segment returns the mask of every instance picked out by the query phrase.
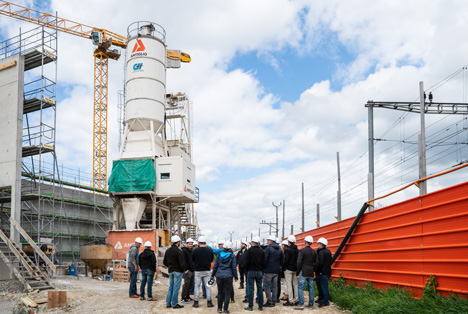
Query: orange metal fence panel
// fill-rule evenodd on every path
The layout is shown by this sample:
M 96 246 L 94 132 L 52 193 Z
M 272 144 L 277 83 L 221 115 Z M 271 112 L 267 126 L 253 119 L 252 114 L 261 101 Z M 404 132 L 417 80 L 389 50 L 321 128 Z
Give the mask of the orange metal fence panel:
M 433 273 L 438 283 L 438 290 L 443 294 L 452 292 L 468 295 L 468 182 L 467 182 L 369 212 L 365 213 L 340 255 L 332 267 L 332 277 L 342 276 L 358 285 L 370 280 L 374 285 L 385 288 L 390 285 L 399 285 L 413 290 L 416 296 L 420 295 L 429 276 Z M 353 221 L 354 217 L 295 235 L 299 249 L 304 246 L 304 239 L 308 234 L 314 237 L 313 247 L 317 250 L 316 241 L 321 237 L 327 238 L 331 252 L 335 252 Z

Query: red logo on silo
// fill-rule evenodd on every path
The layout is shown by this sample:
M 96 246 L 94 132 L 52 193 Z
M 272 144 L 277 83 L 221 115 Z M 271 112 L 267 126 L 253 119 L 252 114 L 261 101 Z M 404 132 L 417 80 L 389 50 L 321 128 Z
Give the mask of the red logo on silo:
M 138 39 L 132 51 L 132 53 L 138 52 L 140 51 L 144 51 L 145 49 L 145 47 L 143 43 L 140 39 Z

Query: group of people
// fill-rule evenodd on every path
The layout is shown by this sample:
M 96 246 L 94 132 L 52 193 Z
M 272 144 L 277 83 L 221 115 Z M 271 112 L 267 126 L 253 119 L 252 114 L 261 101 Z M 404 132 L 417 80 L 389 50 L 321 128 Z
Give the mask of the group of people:
M 206 238 L 202 236 L 196 241 L 187 238 L 186 246 L 181 249 L 181 240 L 178 235 L 171 238 L 172 245 L 165 253 L 163 264 L 169 269 L 169 287 L 166 298 L 166 307 L 176 309 L 185 307 L 178 302 L 178 296 L 183 278 L 184 282 L 180 299 L 184 303 L 193 302 L 193 307 L 200 308 L 200 285 L 203 290 L 203 295 L 207 300 L 206 308 L 213 307 L 211 287 L 217 284 L 218 291 L 217 300 L 217 313 L 229 313 L 229 304 L 234 301 L 233 283 L 240 279 L 239 289 L 245 289 L 244 303 L 247 303 L 246 311 L 253 311 L 254 301 L 258 304 L 258 309 L 262 311 L 266 307 L 273 307 L 283 299 L 283 306 L 290 306 L 300 310 L 305 309 L 304 289 L 306 285 L 309 293 L 308 307 L 314 307 L 314 280 L 316 283 L 319 296 L 317 302 L 319 307 L 329 306 L 328 282 L 331 275 L 332 256 L 325 238 L 317 240 L 318 250 L 312 249 L 313 237 L 308 235 L 304 240 L 304 248 L 298 249 L 295 236 L 291 235 L 284 242 L 272 236 L 267 237 L 267 246 L 261 246 L 259 237 L 253 237 L 249 247 L 247 241 L 242 241 L 241 250 L 234 256 L 231 241 L 220 241 L 218 249 L 214 249 L 207 245 Z M 130 275 L 130 297 L 145 300 L 145 285 L 147 284 L 147 300 L 153 300 L 151 287 L 156 266 L 156 260 L 149 241 L 145 242 L 145 249 L 140 255 L 137 250 L 142 244 L 141 238 L 137 238 L 131 247 L 128 260 Z M 139 296 L 136 289 L 136 274 L 140 267 L 142 271 L 142 279 Z M 284 296 L 281 300 L 281 278 L 284 278 Z M 190 298 L 192 290 L 194 295 L 194 300 Z M 264 292 L 266 297 L 264 304 Z

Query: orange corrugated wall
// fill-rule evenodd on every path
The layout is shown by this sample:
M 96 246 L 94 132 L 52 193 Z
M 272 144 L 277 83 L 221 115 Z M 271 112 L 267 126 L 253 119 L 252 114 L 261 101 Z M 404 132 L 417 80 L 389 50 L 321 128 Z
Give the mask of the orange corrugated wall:
M 452 292 L 468 295 L 468 182 L 461 184 L 366 213 L 359 223 L 342 252 L 332 267 L 332 279 L 341 275 L 349 281 L 354 281 L 357 285 L 370 280 L 375 286 L 384 288 L 390 285 L 399 285 L 413 290 L 416 296 L 420 296 L 430 274 L 434 274 L 440 294 L 446 294 Z M 312 235 L 314 239 L 313 248 L 317 248 L 316 242 L 321 236 L 328 240 L 328 248 L 334 253 L 353 221 L 353 217 L 348 219 L 315 229 L 296 235 L 298 247 L 303 247 L 303 239 L 308 235 Z

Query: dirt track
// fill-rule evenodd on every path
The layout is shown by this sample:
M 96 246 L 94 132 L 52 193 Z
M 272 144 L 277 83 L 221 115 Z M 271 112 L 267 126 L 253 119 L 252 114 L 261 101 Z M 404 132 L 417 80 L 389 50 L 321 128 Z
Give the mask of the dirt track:
M 150 302 L 137 299 L 130 299 L 128 296 L 128 283 L 115 282 L 111 281 L 102 281 L 81 277 L 79 281 L 74 277 L 63 277 L 52 280 L 56 290 L 66 290 L 68 298 L 68 306 L 62 309 L 46 310 L 46 305 L 41 305 L 38 312 L 63 313 L 126 313 L 130 314 L 143 313 L 172 313 L 176 312 L 185 313 L 217 313 L 215 300 L 213 300 L 214 308 L 206 309 L 206 300 L 201 299 L 199 309 L 192 308 L 192 303 L 185 304 L 179 303 L 185 306 L 183 309 L 166 309 L 165 304 L 165 299 L 168 287 L 168 279 L 159 277 L 157 282 L 153 287 L 153 297 L 156 297 L 156 301 Z M 301 313 L 310 312 L 334 314 L 348 313 L 339 309 L 333 305 L 323 308 L 306 309 L 303 311 L 298 311 L 278 304 L 275 308 L 265 308 L 263 313 Z M 229 309 L 231 313 L 249 313 L 243 310 L 247 304 L 242 303 L 244 290 L 235 289 L 235 303 L 231 303 Z M 10 309 L 14 308 L 26 294 L 15 294 L 3 303 L 0 307 L 6 309 L 6 305 Z M 44 291 L 28 296 L 33 299 L 47 298 L 47 292 Z M 254 312 L 258 312 L 258 307 L 254 305 Z M 0 310 L 0 313 L 11 313 L 11 310 L 7 312 Z M 216 295 L 218 289 L 214 288 L 214 295 Z M 306 303 L 308 298 L 306 295 Z

